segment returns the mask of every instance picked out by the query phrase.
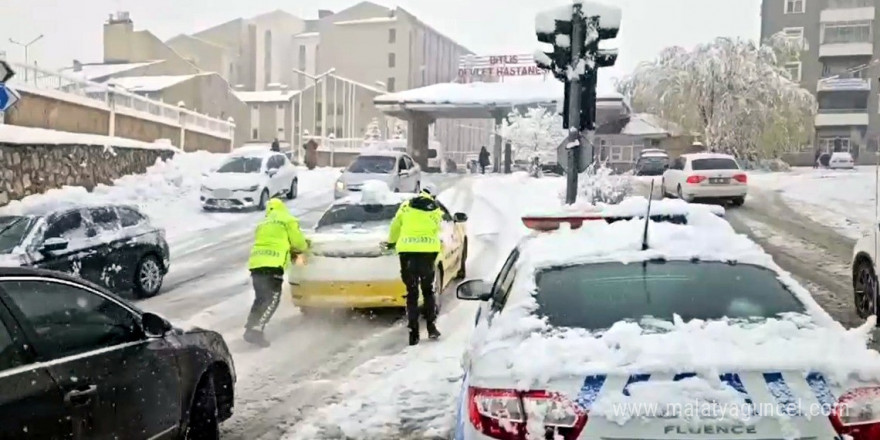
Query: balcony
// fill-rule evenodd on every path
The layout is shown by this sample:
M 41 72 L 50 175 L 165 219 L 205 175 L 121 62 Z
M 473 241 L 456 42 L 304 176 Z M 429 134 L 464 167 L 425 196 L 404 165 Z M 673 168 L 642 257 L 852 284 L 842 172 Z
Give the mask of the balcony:
M 850 91 L 871 91 L 871 84 L 868 79 L 856 78 L 829 78 L 827 79 L 819 79 L 817 86 L 817 92 Z
M 869 125 L 869 115 L 867 109 L 819 109 L 819 113 L 815 116 L 815 127 L 865 126 Z
M 870 21 L 874 20 L 875 14 L 875 4 L 873 0 L 829 0 L 826 7 L 821 13 L 820 19 L 822 23 L 864 21 Z
M 874 53 L 873 43 L 869 42 L 855 42 L 853 43 L 833 43 L 820 45 L 819 54 L 820 57 L 837 57 L 860 56 L 872 56 Z

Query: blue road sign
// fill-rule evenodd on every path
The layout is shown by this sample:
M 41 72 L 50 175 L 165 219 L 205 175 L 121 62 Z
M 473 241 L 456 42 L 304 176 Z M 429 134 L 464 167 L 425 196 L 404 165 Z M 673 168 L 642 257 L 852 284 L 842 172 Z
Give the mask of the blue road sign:
M 9 110 L 11 108 L 19 101 L 20 97 L 18 93 L 13 89 L 4 83 L 0 83 L 0 112 L 4 112 Z

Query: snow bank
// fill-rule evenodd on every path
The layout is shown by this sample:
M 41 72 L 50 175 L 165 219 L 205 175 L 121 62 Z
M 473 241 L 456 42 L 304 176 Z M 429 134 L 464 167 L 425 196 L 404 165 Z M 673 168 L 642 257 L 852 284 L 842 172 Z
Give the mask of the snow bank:
M 31 145 L 59 145 L 66 144 L 103 146 L 127 148 L 156 149 L 181 151 L 168 142 L 144 142 L 126 138 L 68 132 L 39 128 L 35 128 L 4 124 L 0 124 L 0 143 Z

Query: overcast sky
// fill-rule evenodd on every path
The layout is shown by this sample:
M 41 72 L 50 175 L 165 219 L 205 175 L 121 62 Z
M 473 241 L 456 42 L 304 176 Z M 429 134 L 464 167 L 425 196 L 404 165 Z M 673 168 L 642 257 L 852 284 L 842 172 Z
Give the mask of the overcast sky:
M 102 26 L 109 13 L 119 10 L 129 10 L 136 29 L 148 29 L 164 40 L 181 33 L 191 33 L 235 18 L 252 16 L 276 9 L 282 9 L 304 18 L 316 18 L 318 7 L 337 11 L 357 3 L 353 0 L 132 0 L 2 0 L 3 10 L 0 16 L 0 50 L 5 50 L 10 60 L 23 61 L 23 49 L 8 42 L 10 38 L 25 43 L 43 33 L 45 37 L 30 47 L 30 61 L 36 60 L 41 66 L 60 67 L 71 65 L 73 59 L 89 62 L 100 62 L 102 54 Z M 758 39 L 760 26 L 760 0 L 603 0 L 623 8 L 623 20 L 617 46 L 621 49 L 618 64 L 606 78 L 630 71 L 640 62 L 651 59 L 664 47 L 676 45 L 690 47 L 718 36 Z M 448 36 L 480 55 L 530 53 L 538 48 L 534 34 L 534 17 L 537 11 L 568 2 L 563 0 L 376 0 L 378 4 L 403 7 Z

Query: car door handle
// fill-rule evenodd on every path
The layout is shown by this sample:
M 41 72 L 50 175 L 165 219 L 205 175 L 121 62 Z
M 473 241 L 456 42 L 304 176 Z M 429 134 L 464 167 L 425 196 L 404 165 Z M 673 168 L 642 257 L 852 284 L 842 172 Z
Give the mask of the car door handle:
M 90 403 L 93 396 L 97 394 L 97 385 L 89 385 L 89 386 L 72 390 L 65 395 L 65 403 L 71 406 L 77 407 L 80 406 L 84 406 Z

